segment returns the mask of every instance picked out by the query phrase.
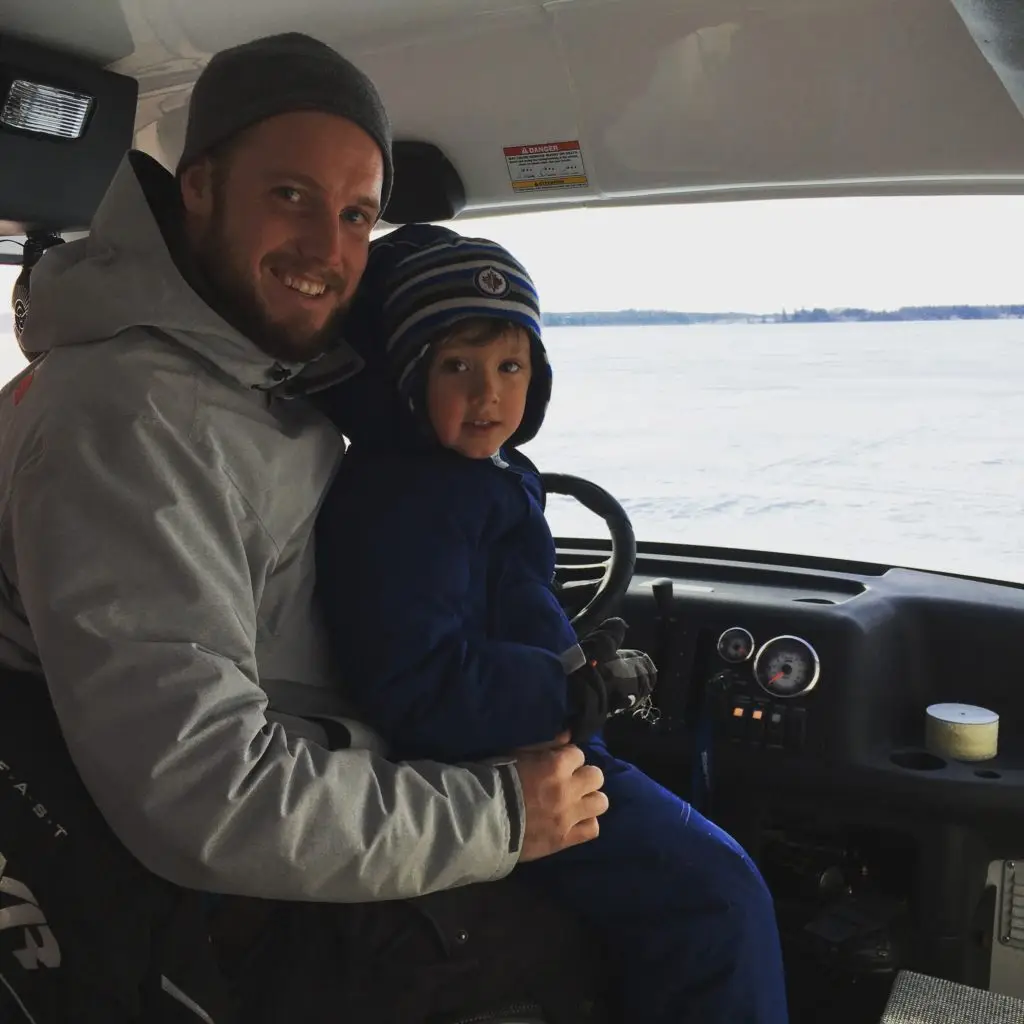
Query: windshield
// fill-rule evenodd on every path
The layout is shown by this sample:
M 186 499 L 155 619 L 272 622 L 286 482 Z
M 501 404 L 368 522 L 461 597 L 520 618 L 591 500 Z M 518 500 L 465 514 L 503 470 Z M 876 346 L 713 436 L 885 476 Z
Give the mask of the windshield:
M 853 559 L 1024 581 L 1024 318 L 1024 287 L 1013 247 L 1024 226 L 1024 196 L 786 200 L 551 212 L 459 221 L 458 230 L 497 239 L 521 259 L 535 277 L 549 321 L 545 337 L 555 374 L 554 396 L 544 429 L 525 450 L 541 469 L 585 476 L 614 493 L 630 514 L 639 539 Z M 554 497 L 548 512 L 556 536 L 603 536 L 603 525 L 568 499 Z M 4 375 L 22 365 L 7 319 L 0 319 Z M 0 267 L 0 288 L 8 296 L 15 273 Z

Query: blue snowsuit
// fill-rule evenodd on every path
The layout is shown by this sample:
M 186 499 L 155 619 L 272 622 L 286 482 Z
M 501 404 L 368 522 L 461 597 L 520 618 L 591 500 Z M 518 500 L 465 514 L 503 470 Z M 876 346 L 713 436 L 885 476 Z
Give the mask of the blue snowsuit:
M 556 549 L 544 516 L 542 485 L 530 462 L 510 448 L 490 460 L 472 460 L 424 441 L 421 426 L 372 367 L 328 397 L 328 410 L 354 442 L 322 507 L 318 525 L 318 585 L 327 622 L 347 684 L 365 719 L 391 742 L 395 756 L 460 762 L 552 739 L 567 723 L 567 684 L 560 657 L 577 638 L 552 589 Z M 603 938 L 621 977 L 624 1020 L 638 1024 L 784 1024 L 787 1015 L 779 941 L 771 898 L 755 866 L 737 843 L 682 800 L 610 753 L 599 735 L 583 746 L 587 761 L 602 768 L 609 805 L 596 839 L 515 870 L 583 917 Z

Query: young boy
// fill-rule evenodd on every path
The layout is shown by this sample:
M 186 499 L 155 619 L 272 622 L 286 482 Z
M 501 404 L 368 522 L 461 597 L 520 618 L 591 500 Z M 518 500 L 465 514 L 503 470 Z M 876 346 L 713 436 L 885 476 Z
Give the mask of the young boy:
M 781 959 L 771 898 L 752 862 L 733 840 L 680 799 L 607 751 L 599 732 L 608 712 L 640 702 L 649 692 L 654 670 L 646 654 L 620 650 L 625 624 L 613 619 L 579 642 L 552 589 L 555 553 L 536 470 L 515 449 L 539 431 L 552 388 L 536 293 L 526 270 L 497 244 L 422 224 L 399 229 L 374 243 L 348 337 L 369 363 L 354 385 L 327 396 L 331 413 L 353 443 L 319 516 L 318 577 L 328 624 L 347 684 L 365 719 L 389 741 L 395 756 L 460 762 L 550 741 L 566 729 L 605 775 L 609 806 L 596 839 L 516 870 L 578 913 L 601 934 L 622 975 L 624 1020 L 649 1024 L 781 1024 L 787 1019 Z

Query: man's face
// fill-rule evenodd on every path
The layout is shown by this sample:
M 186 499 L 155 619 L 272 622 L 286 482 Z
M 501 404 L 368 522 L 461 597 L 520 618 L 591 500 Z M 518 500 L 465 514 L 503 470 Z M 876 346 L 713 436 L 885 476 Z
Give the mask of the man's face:
M 372 138 L 352 122 L 329 114 L 300 111 L 269 118 L 243 133 L 222 156 L 201 160 L 184 171 L 181 184 L 187 237 L 195 260 L 222 315 L 272 357 L 302 363 L 320 354 L 334 338 L 340 316 L 350 303 L 366 264 L 370 234 L 379 213 L 384 173 L 383 156 Z

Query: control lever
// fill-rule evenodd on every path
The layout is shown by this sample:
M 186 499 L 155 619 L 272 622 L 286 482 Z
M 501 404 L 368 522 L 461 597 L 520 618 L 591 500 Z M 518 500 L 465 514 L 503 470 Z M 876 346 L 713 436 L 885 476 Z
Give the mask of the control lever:
M 688 798 L 695 808 L 705 813 L 710 812 L 712 777 L 711 762 L 712 724 L 710 707 L 706 706 L 706 695 L 700 694 L 698 705 L 691 708 L 689 686 L 691 677 L 688 669 L 692 661 L 692 650 L 688 652 L 686 632 L 676 613 L 672 580 L 663 578 L 653 581 L 652 589 L 657 611 L 656 621 L 659 635 L 657 665 L 659 673 L 657 689 L 662 728 L 668 732 L 681 732 L 685 746 L 691 748 L 692 774 Z
M 658 671 L 658 682 L 657 686 L 658 706 L 662 714 L 663 727 L 671 728 L 673 724 L 682 724 L 686 710 L 687 688 L 681 676 L 680 668 L 682 664 L 679 620 L 676 614 L 672 579 L 661 578 L 653 581 L 652 588 L 656 609 L 657 643 L 655 661 Z
M 659 621 L 665 621 L 671 617 L 673 610 L 673 580 L 666 578 L 659 578 L 652 583 L 652 590 L 657 609 Z

